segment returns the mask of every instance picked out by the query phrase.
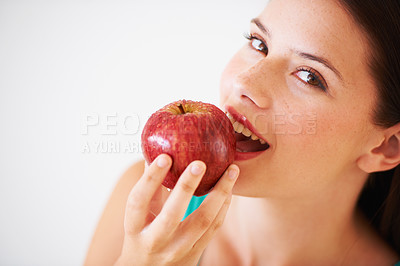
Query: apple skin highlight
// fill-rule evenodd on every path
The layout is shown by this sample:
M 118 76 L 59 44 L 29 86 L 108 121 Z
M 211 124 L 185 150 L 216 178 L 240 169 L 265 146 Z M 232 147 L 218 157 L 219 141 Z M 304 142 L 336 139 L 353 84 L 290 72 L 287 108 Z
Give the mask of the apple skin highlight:
M 160 154 L 164 153 L 170 155 L 173 161 L 171 168 L 163 182 L 163 185 L 168 188 L 173 189 L 180 176 L 183 172 L 189 163 L 195 160 L 202 160 L 207 166 L 206 171 L 199 185 L 194 194 L 196 196 L 201 196 L 207 194 L 217 182 L 229 165 L 234 161 L 235 157 L 236 144 L 233 127 L 230 121 L 223 111 L 214 105 L 197 101 L 181 100 L 169 104 L 152 114 L 148 120 L 142 132 L 141 139 L 143 154 L 146 161 L 150 163 Z

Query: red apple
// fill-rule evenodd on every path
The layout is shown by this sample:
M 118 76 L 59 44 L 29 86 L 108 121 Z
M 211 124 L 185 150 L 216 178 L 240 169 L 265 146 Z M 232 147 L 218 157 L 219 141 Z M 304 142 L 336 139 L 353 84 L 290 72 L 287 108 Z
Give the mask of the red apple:
M 171 156 L 173 160 L 172 166 L 163 183 L 165 187 L 173 189 L 180 176 L 189 163 L 195 160 L 202 160 L 207 166 L 206 171 L 194 195 L 199 196 L 207 194 L 216 183 L 227 168 L 234 160 L 236 145 L 233 126 L 224 112 L 214 105 L 197 101 L 181 100 L 169 104 L 154 113 L 148 120 L 144 128 L 141 136 L 142 148 L 145 160 L 150 164 L 160 153 L 165 153 Z

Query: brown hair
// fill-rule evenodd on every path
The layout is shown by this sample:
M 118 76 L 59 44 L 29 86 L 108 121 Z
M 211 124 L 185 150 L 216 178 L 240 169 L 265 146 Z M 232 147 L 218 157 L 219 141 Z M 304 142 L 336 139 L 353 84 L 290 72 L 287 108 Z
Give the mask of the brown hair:
M 374 123 L 383 128 L 387 128 L 400 123 L 400 0 L 338 0 L 342 7 L 347 11 L 366 34 L 369 42 L 370 51 L 368 63 L 371 73 L 376 85 L 378 97 L 377 104 L 373 112 Z M 372 173 L 369 177 L 361 194 L 359 199 L 358 206 L 373 226 L 384 239 L 400 254 L 400 166 L 398 166 L 388 171 Z

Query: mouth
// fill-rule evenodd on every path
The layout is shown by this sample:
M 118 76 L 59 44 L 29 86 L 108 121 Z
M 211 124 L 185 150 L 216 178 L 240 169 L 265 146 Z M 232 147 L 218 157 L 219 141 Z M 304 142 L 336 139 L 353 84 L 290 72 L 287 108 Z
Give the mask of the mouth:
M 235 110 L 231 107 L 227 107 L 228 111 L 226 113 L 232 124 L 235 131 L 236 147 L 236 155 L 237 159 L 242 159 L 244 160 L 253 158 L 259 155 L 265 151 L 270 147 L 269 143 L 260 135 L 254 127 L 247 119 L 247 118 L 240 114 Z

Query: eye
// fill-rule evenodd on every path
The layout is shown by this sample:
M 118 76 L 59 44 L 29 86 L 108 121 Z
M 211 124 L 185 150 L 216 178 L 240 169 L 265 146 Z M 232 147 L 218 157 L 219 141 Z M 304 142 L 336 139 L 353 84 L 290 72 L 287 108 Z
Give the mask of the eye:
M 313 69 L 309 68 L 300 68 L 293 74 L 300 80 L 308 85 L 313 87 L 317 87 L 323 90 L 323 91 L 327 91 L 327 85 L 324 79 L 318 72 Z
M 268 48 L 266 44 L 259 38 L 251 34 L 245 32 L 244 37 L 250 41 L 249 43 L 252 48 L 256 50 L 265 54 L 266 56 L 268 53 Z

